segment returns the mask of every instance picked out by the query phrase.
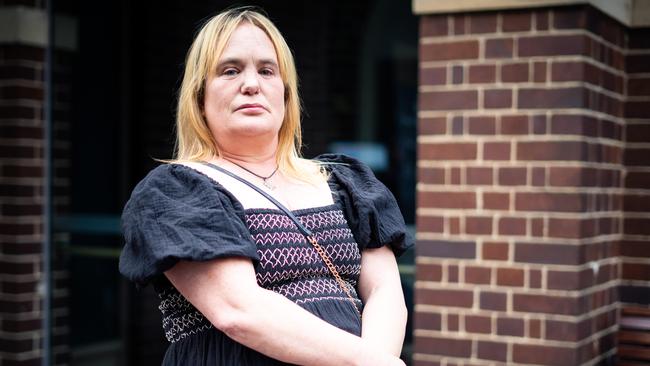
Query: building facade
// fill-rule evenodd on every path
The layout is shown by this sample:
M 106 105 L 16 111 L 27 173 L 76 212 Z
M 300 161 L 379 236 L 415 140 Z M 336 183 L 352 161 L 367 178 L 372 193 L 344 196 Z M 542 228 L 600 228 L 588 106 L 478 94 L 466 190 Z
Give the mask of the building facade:
M 649 348 L 621 336 L 650 310 L 650 4 L 640 0 L 415 1 L 369 0 L 350 2 L 259 1 L 253 2 L 268 11 L 295 52 L 305 110 L 303 125 L 306 157 L 333 150 L 365 153 L 378 176 L 395 194 L 417 238 L 417 248 L 399 261 L 411 314 L 404 357 L 411 365 L 607 365 L 641 357 Z M 170 158 L 173 145 L 174 101 L 185 52 L 201 19 L 235 3 L 231 1 L 151 1 L 79 2 L 68 0 L 0 0 L 0 365 L 158 365 L 166 346 L 153 289 L 137 290 L 117 274 L 117 258 L 122 244 L 118 216 L 134 185 L 157 163 L 153 158 Z
M 647 313 L 650 302 L 650 169 L 650 34 L 647 1 L 479 1 L 449 2 L 414 0 L 414 11 L 420 15 L 419 92 L 418 119 L 417 257 L 414 365 L 574 365 L 613 364 L 636 346 L 616 345 L 625 311 Z M 639 345 L 637 357 L 648 350 Z
M 111 1 L 103 2 L 2 0 L 0 8 L 0 365 L 159 365 L 167 345 L 162 328 L 157 296 L 150 287 L 138 290 L 117 273 L 117 260 L 123 243 L 120 233 L 119 215 L 135 184 L 153 167 L 172 155 L 175 101 L 185 54 L 198 27 L 210 15 L 242 1 Z M 415 145 L 417 84 L 417 19 L 408 3 L 380 0 L 345 2 L 259 1 L 247 2 L 262 7 L 281 30 L 294 52 L 304 109 L 303 122 L 304 155 L 311 157 L 329 150 L 372 153 L 376 174 L 396 193 L 414 226 Z M 411 251 L 402 265 L 405 283 L 413 283 L 413 255 Z

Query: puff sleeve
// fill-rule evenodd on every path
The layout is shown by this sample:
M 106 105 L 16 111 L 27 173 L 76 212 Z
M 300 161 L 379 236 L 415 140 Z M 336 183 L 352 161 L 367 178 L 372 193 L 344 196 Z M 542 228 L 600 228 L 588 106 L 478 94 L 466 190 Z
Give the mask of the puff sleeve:
M 221 257 L 236 256 L 251 258 L 255 262 L 259 261 L 255 245 L 243 220 L 244 214 L 242 207 L 229 192 L 206 176 L 188 167 L 175 164 L 165 164 L 154 169 L 136 186 L 122 213 L 122 229 L 125 240 L 125 245 L 120 255 L 119 270 L 126 277 L 140 286 L 144 286 L 155 277 L 174 266 L 180 260 L 203 261 Z
M 348 223 L 361 250 L 368 248 L 376 248 L 389 245 L 397 257 L 414 245 L 413 237 L 407 232 L 402 214 L 393 195 L 384 184 L 379 181 L 368 166 L 353 158 L 338 154 L 325 154 L 314 158 L 326 166 L 331 175 L 330 180 L 331 189 L 336 193 L 342 204 Z

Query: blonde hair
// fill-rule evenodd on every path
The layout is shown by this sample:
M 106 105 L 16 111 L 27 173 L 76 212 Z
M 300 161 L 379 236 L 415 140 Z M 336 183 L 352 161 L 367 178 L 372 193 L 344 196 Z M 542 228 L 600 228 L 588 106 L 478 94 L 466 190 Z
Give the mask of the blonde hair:
M 311 183 L 323 182 L 327 174 L 321 169 L 319 164 L 301 157 L 302 138 L 300 125 L 301 109 L 298 88 L 297 74 L 292 53 L 280 32 L 270 20 L 252 7 L 241 7 L 227 10 L 207 20 L 196 36 L 187 54 L 184 74 L 179 94 L 176 121 L 176 141 L 174 161 L 201 161 L 221 155 L 203 114 L 204 95 L 206 82 L 213 73 L 228 41 L 235 29 L 243 22 L 249 22 L 264 31 L 274 46 L 277 55 L 280 74 L 285 87 L 285 114 L 278 136 L 277 161 L 280 171 L 288 177 Z

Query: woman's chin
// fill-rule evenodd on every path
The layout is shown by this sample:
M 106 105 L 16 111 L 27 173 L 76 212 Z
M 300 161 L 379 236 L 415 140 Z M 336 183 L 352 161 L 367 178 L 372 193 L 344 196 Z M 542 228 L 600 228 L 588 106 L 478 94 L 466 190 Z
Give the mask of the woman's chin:
M 247 124 L 242 124 L 233 130 L 233 135 L 244 137 L 262 137 L 266 135 L 271 136 L 276 136 L 279 130 L 279 129 L 274 126 L 268 124 L 264 124 L 256 123 L 257 124 L 245 123 Z
M 265 136 L 269 136 L 269 142 L 271 142 L 272 138 L 276 137 L 281 127 L 281 123 L 269 118 L 251 117 L 233 118 L 216 124 L 214 121 L 209 122 L 210 128 L 215 137 L 227 138 L 233 142 L 245 143 L 244 139 L 248 139 L 255 140 L 257 144 L 264 142 L 259 139 Z

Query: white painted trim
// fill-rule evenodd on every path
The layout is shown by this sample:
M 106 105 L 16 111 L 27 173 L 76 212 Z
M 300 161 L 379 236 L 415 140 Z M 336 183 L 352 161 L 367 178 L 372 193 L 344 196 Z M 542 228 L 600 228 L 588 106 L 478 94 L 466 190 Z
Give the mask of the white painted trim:
M 584 4 L 590 4 L 611 17 L 630 27 L 645 27 L 650 26 L 650 1 L 646 0 L 488 0 L 457 0 L 453 1 L 431 0 L 412 0 L 412 10 L 415 15 L 481 11 L 534 8 L 539 7 L 562 6 Z
M 10 6 L 6 7 L 0 7 L 0 44 L 6 44 L 10 43 L 36 46 L 44 48 L 47 44 L 47 14 L 44 9 L 40 9 L 21 6 Z M 55 44 L 56 48 L 68 50 L 76 50 L 78 42 L 77 37 L 77 20 L 73 17 L 62 15 L 56 15 Z
M 627 26 L 632 26 L 632 11 L 634 3 L 639 1 L 637 0 L 590 0 L 585 3 L 589 3 L 600 10 L 604 13 L 617 20 Z M 650 5 L 646 0 L 646 5 Z
M 47 42 L 47 16 L 45 11 L 41 9 L 29 8 L 21 6 L 7 7 L 0 8 L 0 43 L 16 43 L 40 46 L 45 46 Z
M 412 0 L 412 7 L 414 14 L 422 14 L 445 13 L 480 11 L 529 8 L 535 7 L 556 6 L 585 3 L 589 0 L 487 0 L 459 0 L 451 1 L 429 0 Z
M 650 26 L 650 2 L 646 0 L 645 1 L 641 0 L 635 0 L 633 4 L 632 12 L 631 27 L 646 27 Z

